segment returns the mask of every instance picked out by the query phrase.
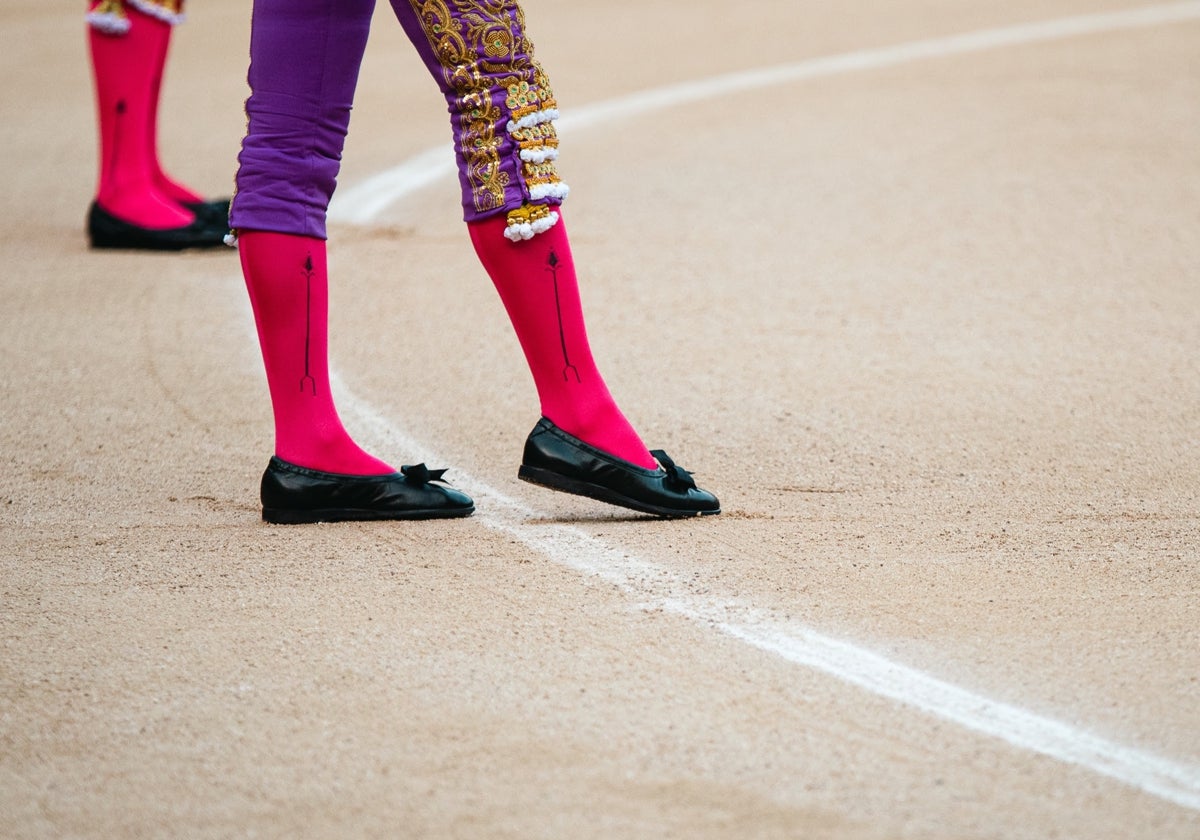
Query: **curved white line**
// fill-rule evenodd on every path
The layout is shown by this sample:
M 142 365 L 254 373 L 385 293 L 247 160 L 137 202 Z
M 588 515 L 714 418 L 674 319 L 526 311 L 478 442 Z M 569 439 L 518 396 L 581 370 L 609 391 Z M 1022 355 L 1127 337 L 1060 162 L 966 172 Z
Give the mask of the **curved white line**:
M 983 30 L 869 50 L 851 52 L 756 70 L 728 74 L 644 91 L 574 109 L 555 122 L 559 132 L 565 132 L 749 90 L 850 73 L 884 68 L 912 62 L 1126 29 L 1147 27 L 1200 18 L 1200 0 L 1181 2 Z M 452 146 L 433 147 L 334 196 L 328 216 L 333 222 L 369 225 L 391 204 L 424 187 L 455 174 Z
M 972 692 L 858 646 L 820 633 L 772 612 L 733 600 L 708 598 L 695 592 L 695 581 L 619 549 L 575 526 L 545 523 L 546 515 L 517 501 L 456 467 L 453 471 L 453 483 L 474 497 L 479 511 L 472 519 L 521 543 L 551 561 L 614 585 L 646 609 L 659 609 L 713 629 L 795 664 L 816 670 L 877 695 L 1023 749 L 1092 771 L 1186 809 L 1200 811 L 1200 765 L 1178 763 L 1148 752 L 1128 747 L 1066 724 Z M 416 460 L 439 465 L 447 462 L 392 423 L 369 403 L 351 392 L 336 373 L 330 373 L 338 404 L 380 451 L 402 451 Z
M 784 660 L 818 670 L 871 692 L 1021 748 L 1087 769 L 1182 807 L 1200 812 L 1200 766 L 1183 764 L 1125 746 L 1028 711 L 978 695 L 844 641 L 834 639 L 772 613 L 732 601 L 718 601 L 696 595 L 682 577 L 624 552 L 574 527 L 563 525 L 528 526 L 527 520 L 544 516 L 456 469 L 457 483 L 473 495 L 483 511 L 475 520 L 516 539 L 549 559 L 612 583 L 641 602 L 706 625 Z M 829 57 L 650 90 L 580 109 L 559 122 L 560 128 L 573 129 L 751 89 L 965 53 L 1200 18 L 1200 0 L 988 30 Z M 427 151 L 341 194 L 330 215 L 342 223 L 368 224 L 391 203 L 454 172 L 451 153 L 444 146 Z M 403 449 L 421 461 L 441 462 L 440 458 L 392 424 L 375 408 L 354 394 L 334 375 L 339 401 L 382 446 Z

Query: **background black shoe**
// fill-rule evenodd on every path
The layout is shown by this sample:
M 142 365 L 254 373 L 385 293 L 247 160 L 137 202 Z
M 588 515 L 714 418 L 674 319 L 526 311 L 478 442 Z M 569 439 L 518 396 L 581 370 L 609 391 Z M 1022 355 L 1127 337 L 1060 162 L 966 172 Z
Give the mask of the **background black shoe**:
M 228 220 L 231 202 L 230 198 L 225 198 L 196 202 L 188 202 L 183 205 L 195 214 L 197 218 L 206 222 L 211 226 L 223 229 L 223 233 L 227 233 L 229 229 Z
M 346 521 L 399 520 L 464 517 L 474 512 L 474 501 L 464 493 L 439 483 L 445 470 L 428 470 L 424 464 L 402 467 L 400 472 L 377 476 L 360 476 L 318 471 L 295 465 L 273 455 L 261 481 L 262 518 L 267 522 L 285 524 Z
M 121 249 L 175 251 L 193 248 L 207 248 L 225 245 L 223 239 L 227 230 L 201 218 L 198 213 L 191 224 L 179 228 L 157 229 L 145 228 L 122 220 L 108 213 L 94 201 L 89 208 L 87 230 L 91 247 L 99 249 Z
M 518 477 L 522 480 L 552 489 L 588 497 L 631 509 L 664 517 L 681 517 L 720 514 L 720 503 L 715 495 L 699 488 L 688 472 L 679 467 L 660 449 L 650 452 L 662 466 L 656 470 L 650 470 L 606 453 L 565 432 L 543 416 L 528 437 Z

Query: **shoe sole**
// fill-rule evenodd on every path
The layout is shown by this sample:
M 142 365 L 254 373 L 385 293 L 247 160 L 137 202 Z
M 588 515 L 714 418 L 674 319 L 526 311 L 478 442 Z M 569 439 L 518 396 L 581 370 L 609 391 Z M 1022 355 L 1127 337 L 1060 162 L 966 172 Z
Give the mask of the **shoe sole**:
M 390 512 L 365 509 L 327 509 L 305 510 L 276 509 L 264 508 L 262 512 L 262 520 L 272 524 L 313 524 L 323 522 L 417 520 L 469 517 L 476 509 L 472 507 L 448 510 L 442 509 L 424 509 Z
M 543 469 L 522 465 L 518 472 L 518 478 L 523 481 L 549 489 L 585 497 L 641 512 L 655 515 L 666 518 L 685 518 L 720 514 L 720 508 L 713 510 L 684 510 L 656 506 L 623 495 L 603 486 L 580 480 L 571 478 Z
M 89 237 L 90 248 L 97 250 L 135 250 L 148 251 L 175 252 L 192 249 L 206 249 L 215 248 L 224 243 L 205 240 L 200 242 L 165 242 L 156 240 L 136 239 L 128 237 L 94 234 Z

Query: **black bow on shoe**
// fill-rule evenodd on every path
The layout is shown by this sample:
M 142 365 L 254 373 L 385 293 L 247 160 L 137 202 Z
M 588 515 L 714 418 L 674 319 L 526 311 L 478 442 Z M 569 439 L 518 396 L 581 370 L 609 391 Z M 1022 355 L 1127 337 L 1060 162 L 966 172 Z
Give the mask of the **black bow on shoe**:
M 657 460 L 667 474 L 666 483 L 670 488 L 680 492 L 685 492 L 690 489 L 697 489 L 696 483 L 689 472 L 675 464 L 673 460 L 662 450 L 653 450 L 649 453 Z
M 401 472 L 408 482 L 418 485 L 424 485 L 436 481 L 443 481 L 443 477 L 448 469 L 439 469 L 429 470 L 424 462 L 414 465 L 402 465 Z

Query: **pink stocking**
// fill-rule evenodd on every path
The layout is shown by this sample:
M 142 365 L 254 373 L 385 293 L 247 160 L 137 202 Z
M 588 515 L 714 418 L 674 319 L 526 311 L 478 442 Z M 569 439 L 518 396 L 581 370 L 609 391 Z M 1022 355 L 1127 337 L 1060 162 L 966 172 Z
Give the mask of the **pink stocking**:
M 536 386 L 544 416 L 566 432 L 614 456 L 653 470 L 658 465 L 616 404 L 596 366 L 587 338 L 574 266 L 564 221 L 528 240 L 514 242 L 504 237 L 507 220 L 503 214 L 467 224 L 475 250 L 497 289 L 519 339 Z
M 293 464 L 322 471 L 358 475 L 380 475 L 394 472 L 393 468 L 363 451 L 349 436 L 340 420 L 330 392 L 327 356 L 328 286 L 325 240 L 301 236 L 266 232 L 240 231 L 238 243 L 242 267 L 255 317 L 272 401 L 275 423 L 275 455 Z
M 163 229 L 187 226 L 195 216 L 160 192 L 154 181 L 153 121 L 155 112 L 153 102 L 155 69 L 165 52 L 170 24 L 131 8 L 129 12 L 129 31 L 116 36 L 89 26 L 88 35 L 94 74 L 100 139 L 99 174 L 96 200 L 103 209 L 124 221 L 147 228 Z

